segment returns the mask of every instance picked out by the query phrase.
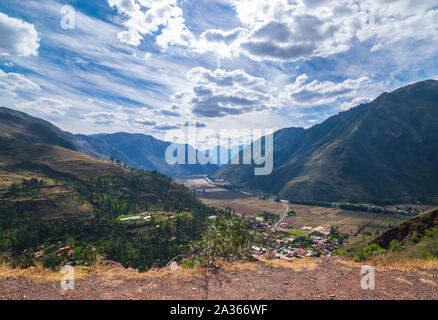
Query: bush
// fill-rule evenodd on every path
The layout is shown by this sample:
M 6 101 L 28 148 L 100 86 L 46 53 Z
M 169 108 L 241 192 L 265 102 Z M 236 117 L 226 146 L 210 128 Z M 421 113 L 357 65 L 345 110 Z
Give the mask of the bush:
M 347 251 L 343 249 L 338 249 L 334 251 L 333 251 L 332 255 L 335 256 L 345 256 L 347 255 Z
M 14 268 L 20 268 L 25 269 L 34 266 L 34 260 L 32 254 L 27 252 L 21 256 L 16 256 L 12 258 L 11 265 Z
M 392 251 L 399 251 L 403 248 L 402 247 L 400 243 L 397 239 L 393 239 L 390 243 L 389 246 L 389 250 Z
M 431 229 L 426 231 L 425 235 L 421 242 L 416 245 L 415 247 L 415 251 L 420 253 L 420 258 L 424 259 L 428 259 L 437 258 L 438 256 L 438 228 L 433 228 Z
M 203 235 L 203 238 L 199 241 L 193 243 L 191 247 L 192 257 L 200 260 L 202 266 L 207 267 L 212 266 L 217 260 L 221 259 L 229 261 L 240 261 L 245 260 L 251 255 L 251 246 L 257 242 L 257 238 L 248 228 L 248 222 L 240 217 L 230 214 L 232 215 L 224 215 L 217 217 L 213 223 Z
M 279 220 L 279 216 L 270 212 L 266 211 L 265 211 L 259 216 L 263 217 L 264 221 L 267 222 L 274 223 L 278 221 Z
M 424 260 L 429 260 L 433 258 L 434 256 L 430 253 L 426 251 L 420 251 L 420 258 Z
M 370 257 L 385 254 L 386 250 L 380 247 L 376 244 L 371 244 L 360 250 L 359 251 L 354 259 L 357 262 L 368 260 Z
M 57 270 L 58 266 L 60 266 L 62 262 L 62 258 L 58 256 L 51 255 L 46 257 L 43 260 L 43 266 L 52 270 Z

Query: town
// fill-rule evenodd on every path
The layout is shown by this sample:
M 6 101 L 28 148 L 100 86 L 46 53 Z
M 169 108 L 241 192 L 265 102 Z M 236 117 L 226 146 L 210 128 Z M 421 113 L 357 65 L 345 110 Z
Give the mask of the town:
M 305 227 L 301 228 L 301 230 L 289 229 L 288 224 L 280 222 L 281 218 L 277 221 L 267 213 L 264 213 L 264 217 L 260 216 L 249 217 L 250 224 L 253 230 L 262 234 L 261 246 L 252 246 L 253 256 L 265 259 L 282 259 L 290 262 L 294 257 L 299 258 L 315 256 L 331 256 L 334 251 L 347 244 L 343 239 L 341 235 L 337 234 L 336 230 L 332 228 L 331 232 L 322 231 L 317 228 Z M 293 212 L 288 211 L 287 214 L 293 214 Z

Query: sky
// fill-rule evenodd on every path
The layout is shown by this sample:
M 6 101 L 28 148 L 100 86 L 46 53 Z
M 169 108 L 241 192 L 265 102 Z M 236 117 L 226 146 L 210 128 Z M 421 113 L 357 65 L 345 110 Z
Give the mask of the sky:
M 16 109 L 47 120 L 69 132 L 86 134 L 124 132 L 150 134 L 159 139 L 178 140 L 181 127 L 188 123 L 215 131 L 222 129 L 278 129 L 286 127 L 310 127 L 338 113 L 372 100 L 381 94 L 411 83 L 427 79 L 438 79 L 438 0 L 149 0 L 13 0 L 0 0 L 0 106 Z

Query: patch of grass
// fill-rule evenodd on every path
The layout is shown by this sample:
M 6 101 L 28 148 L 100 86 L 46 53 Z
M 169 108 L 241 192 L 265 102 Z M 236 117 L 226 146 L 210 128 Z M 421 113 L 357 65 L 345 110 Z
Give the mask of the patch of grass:
M 306 236 L 310 233 L 304 231 L 293 229 L 289 229 L 288 232 L 289 233 L 296 236 Z
M 193 261 L 188 261 L 182 264 L 182 268 L 189 269 L 194 268 L 195 265 Z

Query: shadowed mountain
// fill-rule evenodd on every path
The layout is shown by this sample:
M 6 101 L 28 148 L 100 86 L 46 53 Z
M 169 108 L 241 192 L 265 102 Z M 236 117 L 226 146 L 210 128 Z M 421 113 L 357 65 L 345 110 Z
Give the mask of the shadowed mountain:
M 218 170 L 215 176 L 231 181 L 232 183 L 276 194 L 291 200 L 324 201 L 408 201 L 438 196 L 438 81 L 427 80 L 397 90 L 391 93 L 384 93 L 372 102 L 338 114 L 317 125 L 305 130 L 298 128 L 282 129 L 274 134 L 274 170 L 269 176 L 255 176 L 252 165 L 241 166 L 227 165 Z
M 64 132 L 49 122 L 38 118 L 33 117 L 22 112 L 3 107 L 0 107 L 0 136 L 29 142 L 34 142 L 48 144 L 58 146 L 72 150 L 76 150 L 75 144 L 71 142 L 69 134 Z
M 155 139 L 154 137 L 148 135 L 124 133 L 116 133 L 114 134 L 103 134 L 93 135 L 85 138 L 99 141 L 106 145 L 110 145 L 114 149 L 118 151 L 122 156 L 120 160 L 135 168 L 141 169 L 156 170 L 163 174 L 170 175 L 213 174 L 219 167 L 215 165 L 202 165 L 198 164 L 192 165 L 172 165 L 168 164 L 165 158 L 165 151 L 172 143 Z M 192 152 L 195 149 L 185 144 L 186 156 L 188 153 L 189 147 Z M 106 155 L 110 156 L 109 151 L 106 151 Z
M 147 135 L 123 133 L 94 135 L 90 136 L 85 135 L 73 134 L 63 131 L 52 124 L 46 121 L 9 108 L 0 107 L 0 137 L 18 140 L 51 145 L 81 152 L 103 160 L 108 160 L 112 157 L 131 167 L 138 169 L 156 170 L 162 174 L 171 175 L 211 174 L 219 168 L 215 165 L 169 165 L 165 160 L 165 152 L 170 143 L 159 140 Z

